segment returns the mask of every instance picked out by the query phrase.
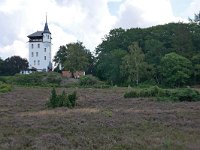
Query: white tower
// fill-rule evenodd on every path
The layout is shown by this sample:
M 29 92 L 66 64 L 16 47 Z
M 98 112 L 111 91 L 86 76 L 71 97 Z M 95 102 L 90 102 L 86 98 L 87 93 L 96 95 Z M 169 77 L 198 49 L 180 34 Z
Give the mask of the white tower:
M 32 34 L 28 35 L 29 41 L 29 68 L 32 69 L 36 69 L 39 71 L 47 71 L 52 69 L 51 56 L 51 34 L 49 30 L 47 20 L 47 16 L 46 18 L 46 22 L 43 31 L 38 31 Z

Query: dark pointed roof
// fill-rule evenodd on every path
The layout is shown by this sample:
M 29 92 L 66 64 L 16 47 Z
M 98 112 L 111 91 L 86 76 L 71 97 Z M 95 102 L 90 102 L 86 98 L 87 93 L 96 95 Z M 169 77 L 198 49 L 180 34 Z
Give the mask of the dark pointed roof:
M 38 31 L 31 34 L 26 37 L 31 38 L 39 38 L 43 37 L 43 33 L 47 33 L 51 34 L 51 32 L 49 30 L 47 20 L 47 15 L 46 18 L 46 22 L 44 27 L 44 31 Z
M 47 33 L 51 34 L 49 30 L 47 20 L 47 15 L 46 17 L 46 21 L 43 33 Z

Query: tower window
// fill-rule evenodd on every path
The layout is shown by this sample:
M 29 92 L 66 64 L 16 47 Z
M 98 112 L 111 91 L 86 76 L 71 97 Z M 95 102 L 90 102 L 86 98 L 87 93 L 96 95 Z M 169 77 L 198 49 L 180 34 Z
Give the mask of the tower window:
M 32 43 L 31 46 L 32 50 L 34 47 L 34 45 Z
M 38 65 L 40 65 L 40 60 L 38 60 Z
M 36 65 L 36 60 L 34 60 L 34 65 Z
M 32 57 L 34 57 L 34 53 L 33 52 L 31 53 Z
M 46 52 L 46 48 L 44 48 L 44 52 Z
M 38 44 L 38 48 L 40 48 L 40 44 Z
M 38 52 L 36 52 L 36 57 L 38 57 Z
M 44 60 L 46 60 L 46 56 L 44 56 Z
M 47 36 L 49 40 L 49 35 L 47 35 Z

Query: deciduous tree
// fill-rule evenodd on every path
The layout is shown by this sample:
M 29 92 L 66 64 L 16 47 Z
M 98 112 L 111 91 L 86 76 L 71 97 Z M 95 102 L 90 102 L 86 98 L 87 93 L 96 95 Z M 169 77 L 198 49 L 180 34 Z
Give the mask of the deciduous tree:
M 82 43 L 83 42 L 78 42 L 74 43 L 70 43 L 65 46 L 60 46 L 60 47 L 54 58 L 54 63 L 55 61 L 56 65 L 61 65 L 62 67 L 62 69 L 71 71 L 72 73 L 76 71 L 86 71 L 91 65 L 92 62 L 93 64 L 93 58 L 91 52 L 84 47 Z
M 182 86 L 188 83 L 191 76 L 192 70 L 192 64 L 190 60 L 184 57 L 173 52 L 168 54 L 167 54 L 162 58 L 161 63 L 162 68 L 163 82 L 167 85 L 172 87 L 175 86 Z
M 17 73 L 21 73 L 19 72 L 25 70 L 28 68 L 28 63 L 27 59 L 23 58 L 22 58 L 19 56 L 14 56 L 10 57 L 4 60 L 3 65 L 3 75 L 13 75 Z
M 139 44 L 135 42 L 133 44 L 129 46 L 129 54 L 126 55 L 123 59 L 122 65 L 121 68 L 121 72 L 125 77 L 126 75 L 128 83 L 133 84 L 131 83 L 136 83 L 137 86 L 141 78 L 145 75 L 146 71 L 147 63 L 144 61 L 145 57 L 144 53 L 143 53 L 141 48 L 137 45 Z

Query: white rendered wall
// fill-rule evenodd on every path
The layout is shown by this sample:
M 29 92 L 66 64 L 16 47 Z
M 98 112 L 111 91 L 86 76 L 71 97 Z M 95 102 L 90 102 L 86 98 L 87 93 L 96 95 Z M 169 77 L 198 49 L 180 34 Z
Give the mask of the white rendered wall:
M 51 39 L 50 34 L 46 33 L 44 33 L 43 38 L 43 43 L 42 41 L 40 42 L 29 42 L 29 68 L 35 67 L 34 68 L 42 70 L 45 69 L 46 71 L 48 70 L 49 62 L 51 62 Z M 39 48 L 38 45 L 38 44 L 40 44 Z M 32 45 L 33 43 L 33 47 L 32 49 Z M 49 39 L 48 37 L 49 35 Z M 32 54 L 33 52 L 33 56 Z

